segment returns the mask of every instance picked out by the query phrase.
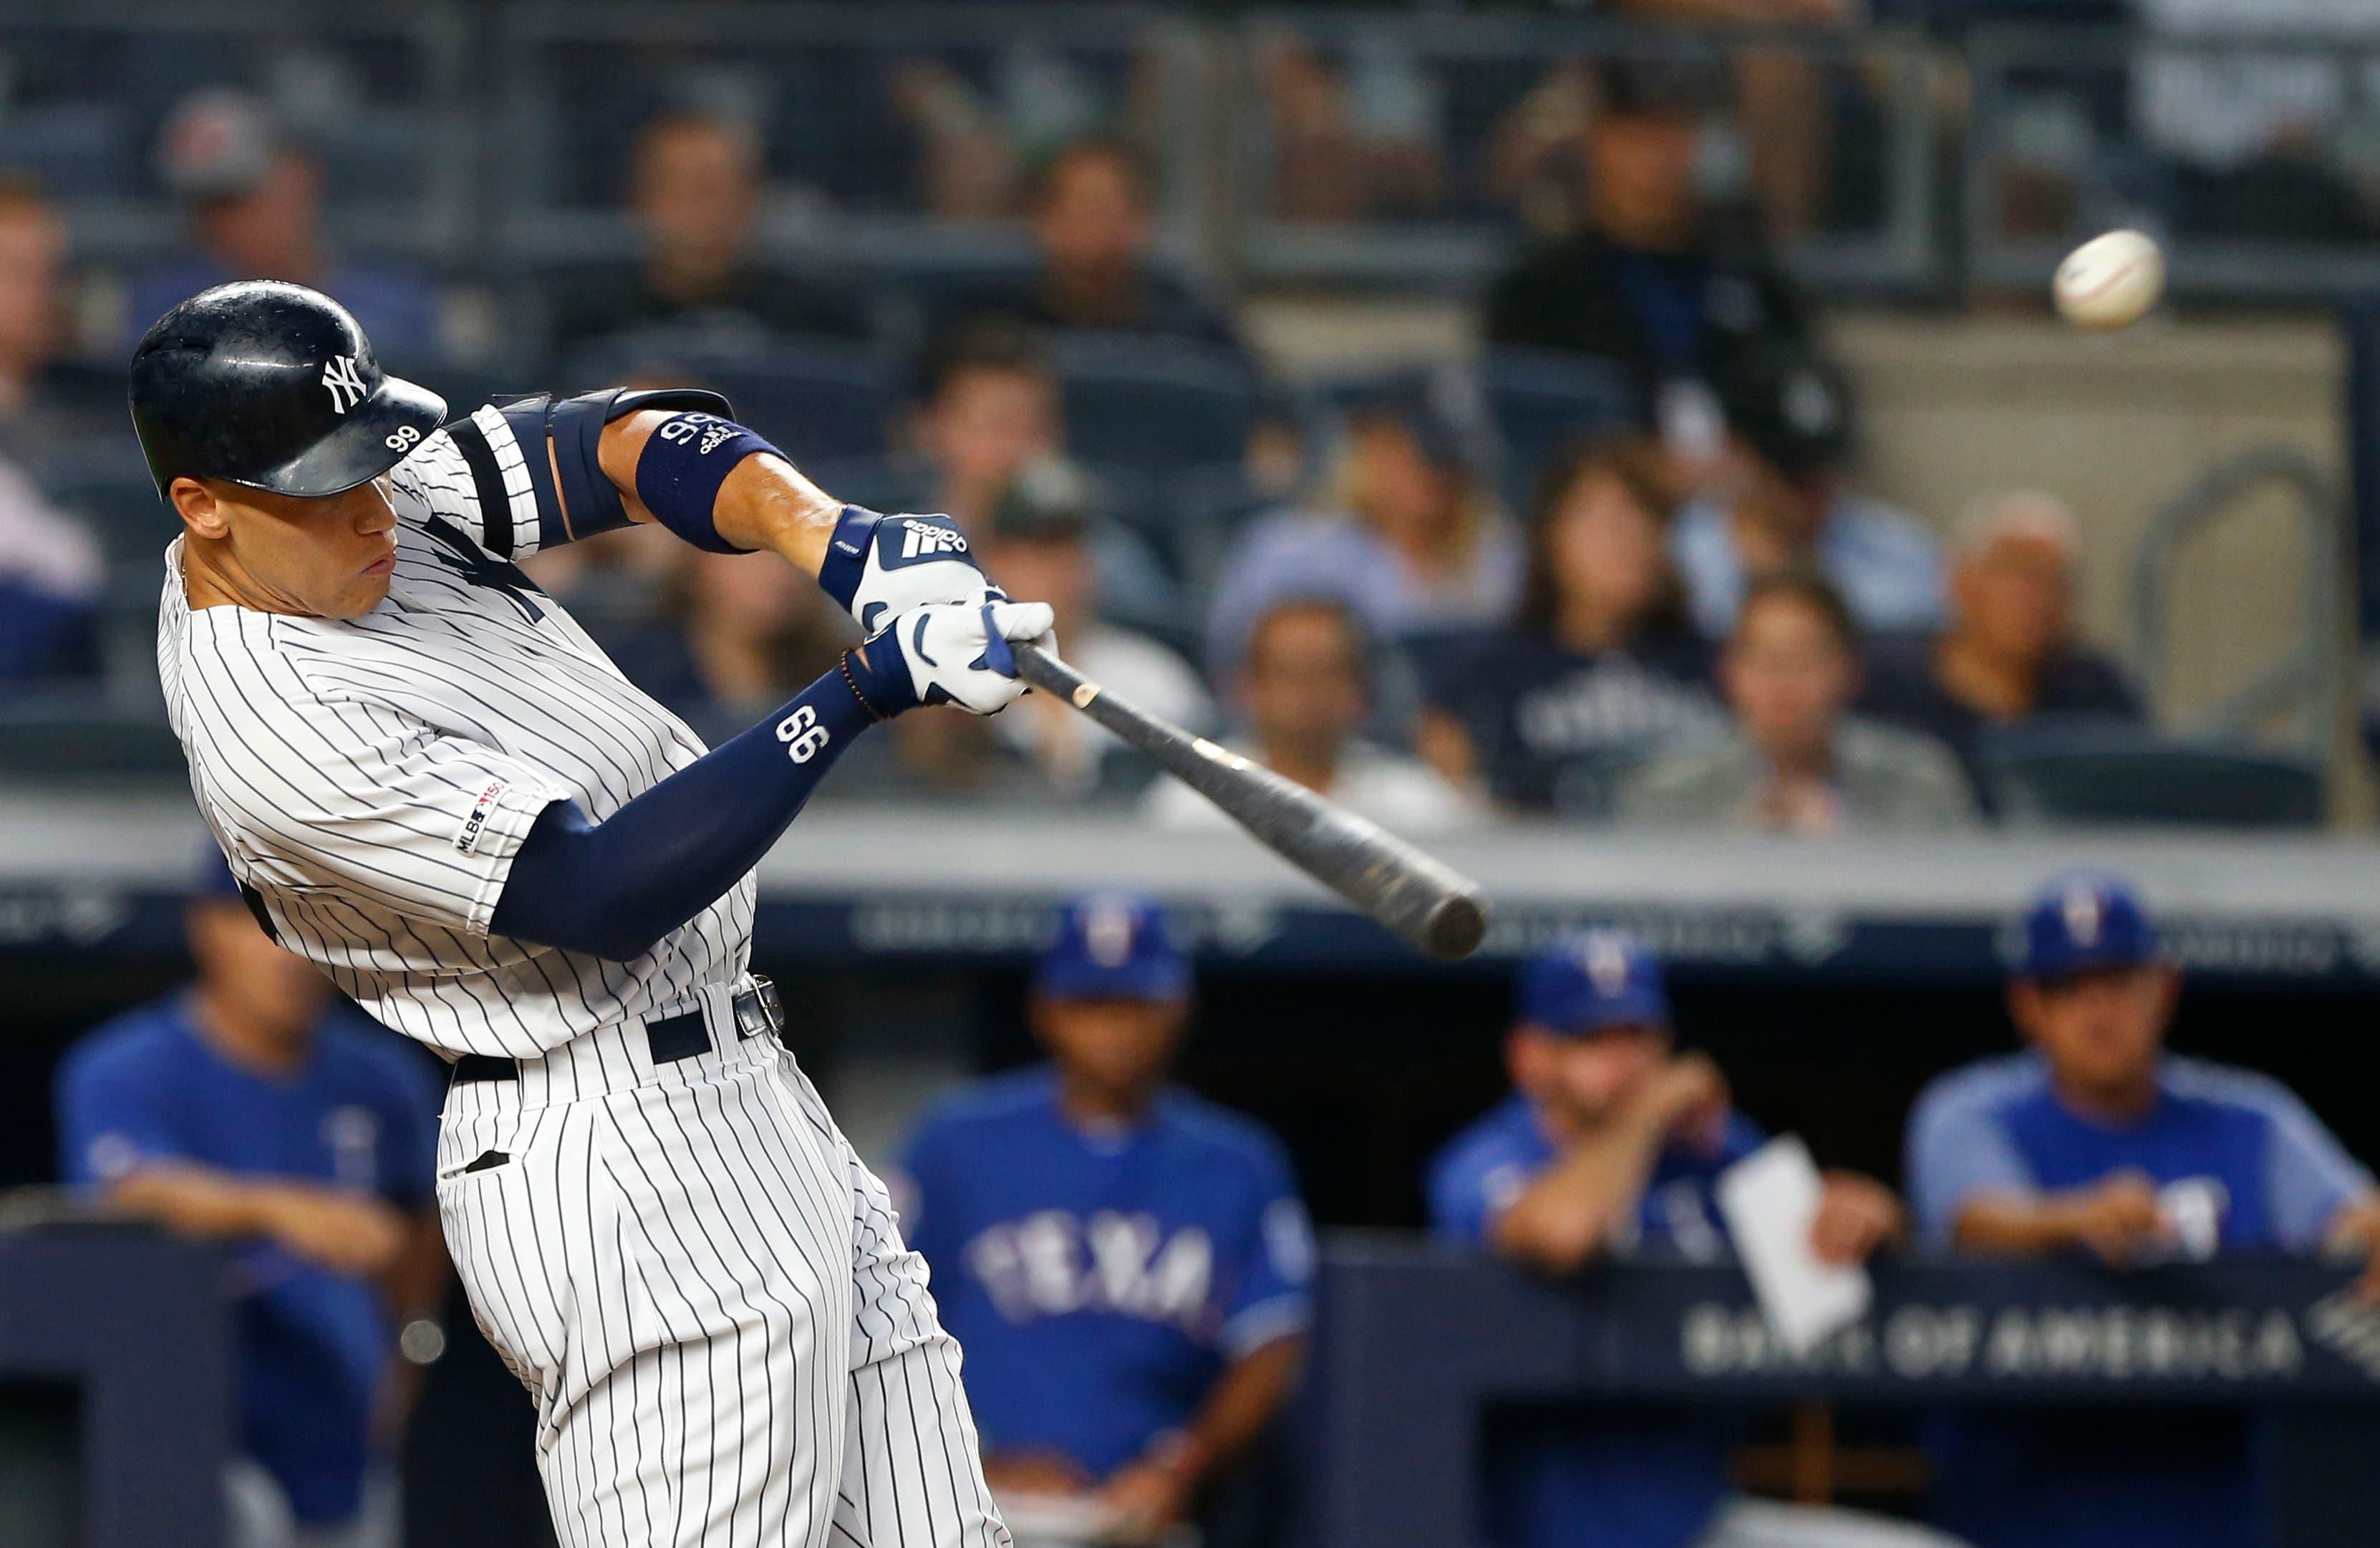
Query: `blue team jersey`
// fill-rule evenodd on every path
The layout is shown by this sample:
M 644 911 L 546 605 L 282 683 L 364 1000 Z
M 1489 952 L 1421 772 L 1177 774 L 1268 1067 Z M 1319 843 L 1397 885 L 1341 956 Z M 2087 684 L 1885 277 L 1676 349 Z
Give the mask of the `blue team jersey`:
M 2233 1252 L 2305 1251 L 2317 1248 L 2340 1208 L 2370 1192 L 2374 1182 L 2290 1091 L 2264 1076 L 2197 1061 L 2171 1058 L 2162 1066 L 2156 1103 L 2136 1121 L 2114 1126 L 2072 1113 L 2059 1101 L 2040 1056 L 2027 1054 L 1978 1063 L 1936 1079 L 1912 1109 L 1906 1169 L 1921 1237 L 1938 1248 L 1950 1245 L 1961 1209 L 1977 1194 L 2022 1197 L 2085 1188 L 2121 1171 L 2143 1173 L 2158 1187 L 2178 1237 L 2176 1256 L 2203 1258 Z M 2129 1414 L 2123 1426 L 2036 1411 L 2017 1421 L 1964 1414 L 1941 1421 L 1937 1513 L 1943 1523 L 1983 1548 L 2228 1548 L 2263 1540 L 2252 1433 L 2241 1414 Z
M 1678 1548 L 1696 1538 L 1730 1491 L 1726 1457 L 1739 1427 L 1731 1415 L 1671 1417 L 1633 1410 L 1625 1415 L 1529 1413 L 1500 1421 L 1492 1429 L 1484 1481 L 1488 1534 L 1500 1548 Z M 1433 1164 L 1427 1185 L 1434 1234 L 1451 1244 L 1484 1249 L 1495 1220 L 1560 1153 L 1529 1101 L 1517 1093 L 1450 1142 Z M 1612 1243 L 1615 1257 L 1641 1251 L 1706 1262 L 1724 1256 L 1730 1249 L 1715 1190 L 1719 1175 L 1764 1143 L 1763 1131 L 1741 1114 L 1730 1114 L 1718 1148 L 1707 1151 L 1672 1144 L 1658 1156 L 1631 1225 Z
M 132 1011 L 97 1030 L 67 1055 L 56 1079 L 62 1174 L 70 1184 L 105 1183 L 148 1162 L 182 1161 L 251 1176 L 292 1178 L 372 1190 L 404 1209 L 422 1207 L 432 1193 L 438 1096 L 428 1072 L 400 1040 L 344 1009 L 325 1015 L 306 1067 L 285 1079 L 244 1070 L 216 1053 L 193 1028 L 188 1001 L 177 995 Z M 302 1521 L 338 1522 L 356 1512 L 365 1469 L 369 1418 L 394 1346 L 375 1285 L 304 1263 L 272 1243 L 255 1239 L 237 1246 L 241 1447 L 279 1480 Z
M 1308 1325 L 1312 1234 L 1281 1147 L 1260 1126 L 1180 1091 L 1168 1091 L 1138 1126 L 1101 1132 L 1080 1128 L 1061 1112 L 1054 1073 L 1037 1068 L 974 1084 L 935 1109 L 913 1137 L 896 1184 L 906 1242 L 927 1258 L 942 1322 L 965 1349 L 964 1379 L 986 1451 L 1056 1451 L 1099 1479 L 1138 1456 L 1155 1436 L 1190 1419 L 1228 1361 Z

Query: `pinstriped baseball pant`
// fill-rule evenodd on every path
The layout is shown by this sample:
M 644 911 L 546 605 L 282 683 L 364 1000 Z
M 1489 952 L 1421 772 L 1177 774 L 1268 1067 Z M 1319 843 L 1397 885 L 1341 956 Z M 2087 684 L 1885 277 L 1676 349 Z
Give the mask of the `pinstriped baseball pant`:
M 955 1343 L 940 1326 L 922 1261 L 904 1248 L 884 1187 L 857 1158 L 794 1060 L 765 1035 L 739 1040 L 722 986 L 702 1001 L 714 1051 L 655 1067 L 639 1028 L 595 1032 L 523 1067 L 519 1080 L 457 1083 L 441 1123 L 438 1196 L 445 1236 L 480 1327 L 536 1400 L 538 1462 L 564 1548 L 1009 1548 L 1010 1540 L 984 1484 Z

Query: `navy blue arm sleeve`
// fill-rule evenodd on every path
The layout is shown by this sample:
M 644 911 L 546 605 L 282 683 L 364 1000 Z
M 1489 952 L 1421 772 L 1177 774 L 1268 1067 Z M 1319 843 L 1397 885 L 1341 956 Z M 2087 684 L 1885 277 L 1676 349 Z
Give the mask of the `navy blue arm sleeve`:
M 774 715 L 645 790 L 597 824 L 574 802 L 557 802 L 543 811 L 520 846 L 491 921 L 492 933 L 621 961 L 638 957 L 722 896 L 752 868 L 790 824 L 844 748 L 872 721 L 840 668 L 822 676 Z

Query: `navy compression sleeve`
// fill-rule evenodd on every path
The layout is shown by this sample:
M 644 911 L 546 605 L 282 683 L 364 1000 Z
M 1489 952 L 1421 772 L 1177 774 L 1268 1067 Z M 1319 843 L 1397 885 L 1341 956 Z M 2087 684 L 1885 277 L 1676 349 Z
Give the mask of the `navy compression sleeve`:
M 556 802 L 540 815 L 518 850 L 490 924 L 492 933 L 623 961 L 638 957 L 734 887 L 790 824 L 844 747 L 875 718 L 861 703 L 844 668 L 821 676 L 777 713 L 640 793 L 600 823 L 590 823 L 576 802 Z

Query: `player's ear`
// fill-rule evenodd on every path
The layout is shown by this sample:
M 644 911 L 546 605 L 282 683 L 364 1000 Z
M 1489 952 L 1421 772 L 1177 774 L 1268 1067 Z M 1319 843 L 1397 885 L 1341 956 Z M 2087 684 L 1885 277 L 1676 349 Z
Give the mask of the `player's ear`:
M 2039 986 L 2030 981 L 2019 979 L 2010 981 L 2006 998 L 2010 1018 L 2027 1044 L 2035 1042 L 2035 1029 L 2038 1024 L 2042 995 Z
M 1524 1023 L 1512 1029 L 1505 1041 L 1505 1059 L 1508 1074 L 1515 1089 L 1525 1092 L 1533 1090 L 1542 1081 L 1547 1063 L 1547 1035 L 1542 1030 L 1531 1024 Z
M 169 500 L 190 531 L 201 537 L 218 539 L 227 534 L 228 525 L 224 506 L 210 488 L 200 480 L 186 475 L 172 480 L 167 491 Z

